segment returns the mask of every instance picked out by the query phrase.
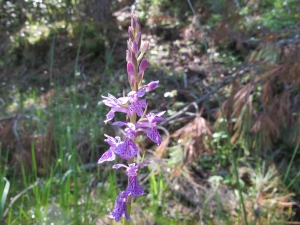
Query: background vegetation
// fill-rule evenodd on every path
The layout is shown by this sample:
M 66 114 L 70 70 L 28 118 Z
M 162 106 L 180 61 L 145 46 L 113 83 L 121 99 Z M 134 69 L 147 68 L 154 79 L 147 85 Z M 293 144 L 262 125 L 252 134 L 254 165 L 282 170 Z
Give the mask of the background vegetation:
M 119 96 L 128 89 L 125 54 L 130 12 L 134 8 L 138 13 L 142 27 L 144 40 L 150 40 L 151 46 L 148 56 L 150 67 L 145 76 L 146 81 L 160 80 L 160 85 L 155 92 L 147 96 L 150 110 L 166 110 L 166 120 L 159 126 L 164 141 L 160 147 L 151 145 L 145 136 L 138 137 L 139 147 L 153 163 L 139 178 L 148 194 L 133 204 L 133 224 L 300 224 L 300 150 L 300 2 L 295 0 L 217 0 L 213 1 L 155 0 L 76 0 L 0 0 L 0 197 L 0 215 L 3 224 L 113 224 L 106 214 L 112 210 L 115 197 L 126 183 L 121 172 L 111 171 L 111 165 L 97 165 L 97 161 L 108 146 L 103 140 L 103 134 L 122 135 L 122 131 L 103 122 L 108 109 L 101 103 L 101 95 L 113 94 Z

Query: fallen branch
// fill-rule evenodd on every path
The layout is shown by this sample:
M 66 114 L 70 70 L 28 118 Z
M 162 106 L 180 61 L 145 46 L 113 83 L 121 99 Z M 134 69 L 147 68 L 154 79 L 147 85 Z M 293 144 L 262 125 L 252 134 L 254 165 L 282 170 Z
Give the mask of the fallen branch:
M 181 115 L 187 112 L 191 106 L 193 106 L 197 109 L 196 110 L 198 114 L 198 104 L 210 98 L 211 95 L 214 94 L 220 90 L 218 89 L 220 89 L 230 83 L 234 80 L 238 78 L 246 72 L 250 70 L 250 69 L 255 66 L 253 65 L 248 66 L 248 67 L 240 69 L 240 71 L 235 74 L 238 74 L 234 77 L 230 77 L 226 79 L 221 83 L 216 86 L 218 87 L 210 91 L 201 97 L 192 102 L 187 105 L 182 109 L 176 113 L 171 116 L 167 118 L 162 123 L 161 121 L 160 125 L 164 125 L 169 124 L 176 118 Z M 195 107 L 196 105 L 197 107 L 197 108 Z

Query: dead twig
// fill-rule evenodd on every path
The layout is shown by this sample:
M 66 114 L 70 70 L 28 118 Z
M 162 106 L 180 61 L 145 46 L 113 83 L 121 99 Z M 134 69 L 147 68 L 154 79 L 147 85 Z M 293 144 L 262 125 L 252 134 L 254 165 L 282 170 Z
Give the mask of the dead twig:
M 171 121 L 174 121 L 174 119 L 187 112 L 191 106 L 194 106 L 197 110 L 198 113 L 198 104 L 210 98 L 211 95 L 214 94 L 220 90 L 218 89 L 220 89 L 230 83 L 234 80 L 238 78 L 244 74 L 252 68 L 255 65 L 251 65 L 246 68 L 241 69 L 239 73 L 238 71 L 237 74 L 235 77 L 230 77 L 226 79 L 221 83 L 216 86 L 218 87 L 210 91 L 201 97 L 192 102 L 187 105 L 182 109 L 176 113 L 169 117 L 164 121 L 159 124 L 162 125 L 171 124 Z M 196 105 L 197 107 L 197 108 L 195 107 Z

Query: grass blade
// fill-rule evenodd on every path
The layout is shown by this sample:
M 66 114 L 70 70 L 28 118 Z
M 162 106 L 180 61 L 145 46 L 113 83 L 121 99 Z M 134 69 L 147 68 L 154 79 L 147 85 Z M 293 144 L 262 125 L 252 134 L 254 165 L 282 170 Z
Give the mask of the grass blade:
M 5 185 L 3 191 L 0 204 L 0 217 L 2 218 L 3 213 L 4 209 L 4 205 L 9 191 L 10 185 L 10 183 L 4 176 L 3 180 L 5 181 Z
M 294 150 L 291 160 L 289 164 L 286 172 L 284 178 L 283 182 L 285 182 L 288 175 L 290 171 L 290 169 L 292 165 L 297 152 L 299 147 L 300 142 L 300 140 Z

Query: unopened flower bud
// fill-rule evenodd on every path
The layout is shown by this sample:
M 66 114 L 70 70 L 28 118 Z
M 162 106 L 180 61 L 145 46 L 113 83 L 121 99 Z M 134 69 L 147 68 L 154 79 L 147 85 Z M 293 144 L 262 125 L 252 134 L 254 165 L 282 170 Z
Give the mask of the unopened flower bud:
M 134 31 L 132 27 L 130 25 L 128 28 L 128 33 L 131 40 L 134 40 Z
M 148 51 L 149 47 L 149 41 L 147 41 L 143 43 L 141 50 L 142 53 L 144 54 Z
M 148 60 L 147 59 L 143 59 L 140 64 L 139 67 L 139 72 L 144 72 L 146 69 L 148 65 Z
M 132 52 L 135 54 L 139 53 L 138 52 L 138 46 L 136 42 L 134 41 L 133 40 L 131 47 Z
M 138 49 L 140 49 L 141 45 L 141 32 L 139 31 L 136 36 L 135 40 L 138 46 Z
M 136 28 L 136 33 L 140 31 L 141 31 L 141 27 L 139 23 L 137 23 Z
M 127 63 L 129 61 L 131 61 L 131 52 L 128 50 L 126 50 L 126 59 Z
M 131 39 L 127 40 L 127 49 L 131 51 L 132 43 Z
M 133 29 L 134 31 L 136 28 L 136 23 L 137 25 L 136 21 L 137 23 L 136 19 L 137 21 L 136 16 L 135 14 L 132 14 L 131 21 L 131 26 Z
M 133 76 L 135 75 L 135 68 L 133 64 L 129 61 L 127 63 L 127 71 L 128 75 Z
M 141 81 L 143 77 L 144 73 L 144 71 L 139 71 L 138 74 L 138 81 Z
M 160 81 L 153 81 L 149 83 L 146 88 L 146 92 L 152 91 L 152 90 L 156 88 L 159 82 Z
M 139 67 L 138 66 L 137 59 L 134 53 L 133 55 L 132 53 L 131 57 L 131 61 L 135 68 Z
M 135 68 L 131 62 L 129 60 L 127 63 L 127 67 L 128 79 L 131 86 L 133 86 L 135 83 Z

